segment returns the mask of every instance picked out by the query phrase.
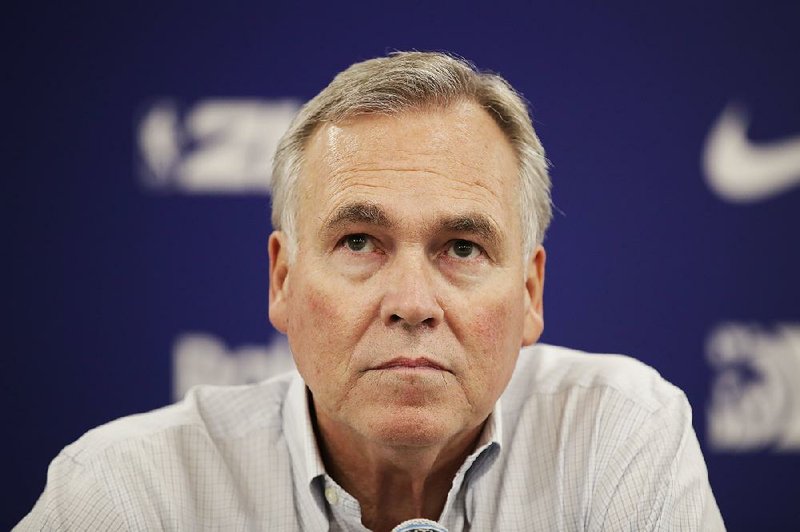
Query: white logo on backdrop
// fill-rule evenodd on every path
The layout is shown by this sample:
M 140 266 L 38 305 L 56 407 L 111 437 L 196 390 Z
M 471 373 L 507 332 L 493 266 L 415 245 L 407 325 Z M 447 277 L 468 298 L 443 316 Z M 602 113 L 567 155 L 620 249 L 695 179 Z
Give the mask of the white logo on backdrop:
M 191 387 L 200 384 L 231 385 L 257 382 L 290 370 L 295 367 L 286 338 L 282 335 L 275 335 L 269 345 L 245 345 L 234 350 L 227 347 L 223 341 L 210 334 L 200 333 L 188 333 L 179 337 L 175 344 L 173 354 L 173 399 L 180 400 Z
M 711 189 L 724 199 L 731 202 L 750 202 L 762 200 L 784 192 L 800 183 L 800 136 L 769 143 L 754 144 L 747 137 L 748 118 L 746 112 L 738 106 L 732 105 L 725 109 L 711 130 L 706 140 L 704 156 L 704 164 L 706 180 Z
M 209 100 L 199 102 L 182 114 L 172 102 L 158 102 L 146 110 L 138 124 L 138 145 L 142 179 L 148 187 L 186 193 L 269 193 L 271 181 L 271 165 L 278 142 L 299 109 L 299 105 L 296 101 Z
M 708 414 L 708 438 L 710 446 L 716 450 L 741 452 L 755 450 L 800 451 L 800 324 L 780 325 L 771 330 L 748 324 L 728 324 L 719 327 L 710 335 L 707 345 L 707 358 L 716 372 Z

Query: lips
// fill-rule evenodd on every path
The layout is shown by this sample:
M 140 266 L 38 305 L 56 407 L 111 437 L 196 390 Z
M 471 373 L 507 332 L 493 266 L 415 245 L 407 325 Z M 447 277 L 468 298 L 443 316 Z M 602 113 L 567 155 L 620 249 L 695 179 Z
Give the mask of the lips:
M 433 369 L 441 371 L 447 371 L 444 367 L 424 357 L 415 358 L 401 357 L 393 359 L 378 366 L 372 369 L 381 370 L 385 370 L 398 368 L 421 369 Z

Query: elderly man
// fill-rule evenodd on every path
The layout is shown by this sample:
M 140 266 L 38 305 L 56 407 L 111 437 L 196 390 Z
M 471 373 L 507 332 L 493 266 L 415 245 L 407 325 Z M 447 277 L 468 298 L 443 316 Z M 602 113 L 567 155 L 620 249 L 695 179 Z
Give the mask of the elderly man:
M 283 139 L 274 162 L 273 233 L 270 237 L 270 320 L 287 335 L 299 371 L 248 387 L 194 389 L 182 403 L 155 412 L 119 420 L 93 431 L 65 449 L 51 465 L 46 489 L 20 529 L 423 530 L 723 530 L 684 395 L 650 368 L 623 356 L 586 354 L 536 343 L 543 329 L 544 235 L 551 214 L 546 160 L 522 99 L 503 79 L 442 53 L 399 53 L 351 66 L 304 107 Z

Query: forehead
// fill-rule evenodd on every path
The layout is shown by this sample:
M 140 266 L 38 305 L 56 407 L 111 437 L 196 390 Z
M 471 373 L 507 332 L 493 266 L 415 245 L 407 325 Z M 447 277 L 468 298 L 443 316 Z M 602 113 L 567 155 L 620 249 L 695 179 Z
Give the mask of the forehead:
M 344 204 L 354 201 L 366 201 L 385 205 L 387 210 L 402 213 L 404 207 L 412 207 L 421 217 L 426 214 L 425 209 L 484 212 L 502 229 L 514 232 L 518 225 L 518 167 L 513 148 L 490 115 L 476 104 L 469 102 L 460 102 L 445 108 L 433 108 L 414 110 L 392 115 L 367 115 L 320 127 L 309 140 L 302 174 L 303 204 L 300 212 L 315 212 L 314 218 L 321 220 Z

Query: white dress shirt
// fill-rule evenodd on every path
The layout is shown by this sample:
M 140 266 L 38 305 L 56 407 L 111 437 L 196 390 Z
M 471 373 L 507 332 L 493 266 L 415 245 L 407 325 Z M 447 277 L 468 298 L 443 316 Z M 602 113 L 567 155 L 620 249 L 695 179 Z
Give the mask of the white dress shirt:
M 691 422 L 691 411 L 684 394 L 644 364 L 620 355 L 595 355 L 540 344 L 522 351 L 510 383 L 485 425 L 477 447 L 456 474 L 438 523 L 444 530 L 544 530 L 725 530 L 708 481 L 705 464 Z M 306 386 L 295 371 L 255 385 L 228 387 L 203 386 L 192 389 L 182 402 L 148 413 L 126 417 L 94 429 L 66 448 L 50 463 L 46 488 L 30 513 L 19 523 L 17 530 L 277 530 L 366 530 L 360 523 L 360 504 L 325 473 L 309 415 Z

